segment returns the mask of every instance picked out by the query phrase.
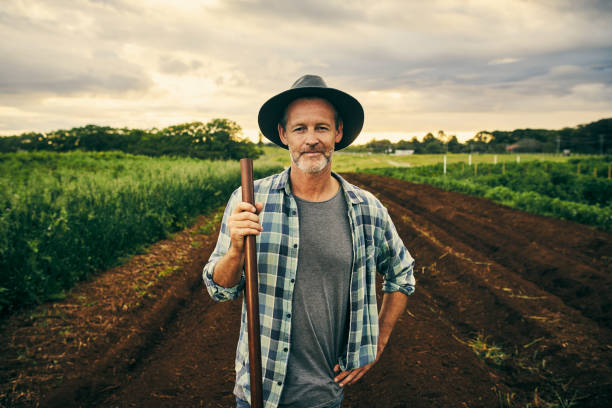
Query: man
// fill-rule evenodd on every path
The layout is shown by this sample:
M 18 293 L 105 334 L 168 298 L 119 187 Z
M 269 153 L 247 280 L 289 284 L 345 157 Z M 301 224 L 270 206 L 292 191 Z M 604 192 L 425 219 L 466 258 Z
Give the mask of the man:
M 322 77 L 307 75 L 297 80 L 290 89 L 270 98 L 259 110 L 259 126 L 264 136 L 290 152 L 291 166 L 283 172 L 254 182 L 256 206 L 241 202 L 239 188 L 232 194 L 225 211 L 217 245 L 202 273 L 210 296 L 219 301 L 237 298 L 244 287 L 244 236 L 257 235 L 263 397 L 265 407 L 301 407 L 316 408 L 339 407 L 344 386 L 354 384 L 372 367 L 385 347 L 397 319 L 405 310 L 408 295 L 414 291 L 413 260 L 401 241 L 385 208 L 373 195 L 350 184 L 331 171 L 332 153 L 349 145 L 362 130 L 364 114 L 360 103 L 353 97 L 339 90 L 327 87 Z M 250 399 L 246 313 L 243 301 L 240 335 L 236 358 L 236 384 L 234 390 L 238 407 L 249 406 Z M 382 308 L 378 316 L 375 282 L 376 270 L 384 276 Z

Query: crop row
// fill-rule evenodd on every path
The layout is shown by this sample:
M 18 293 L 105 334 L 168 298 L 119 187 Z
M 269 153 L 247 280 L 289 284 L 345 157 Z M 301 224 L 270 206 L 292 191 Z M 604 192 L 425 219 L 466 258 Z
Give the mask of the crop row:
M 214 162 L 183 158 L 151 158 L 114 152 L 102 153 L 38 153 L 0 154 L 0 311 L 60 297 L 77 281 L 87 278 L 93 272 L 116 264 L 119 259 L 190 224 L 198 214 L 206 213 L 222 204 L 240 183 L 239 165 L 235 162 Z M 255 171 L 255 177 L 261 177 L 279 170 L 279 167 L 259 167 Z
M 569 170 L 577 163 L 561 163 L 533 162 L 528 165 L 515 164 L 497 165 L 480 165 L 475 172 L 474 166 L 458 163 L 448 167 L 444 176 L 441 164 L 414 168 L 384 168 L 367 170 L 367 172 L 383 175 L 417 183 L 428 184 L 447 190 L 488 198 L 499 203 L 531 213 L 565 219 L 595 226 L 603 230 L 612 231 L 612 180 L 603 177 L 599 178 L 576 174 Z M 592 162 L 591 166 L 599 165 Z M 589 167 L 587 162 L 583 167 Z

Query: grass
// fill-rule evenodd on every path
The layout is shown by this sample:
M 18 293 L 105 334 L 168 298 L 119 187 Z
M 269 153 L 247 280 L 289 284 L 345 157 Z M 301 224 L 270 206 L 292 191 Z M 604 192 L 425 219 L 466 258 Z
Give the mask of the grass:
M 400 156 L 384 154 L 355 153 L 340 151 L 334 153 L 332 169 L 337 172 L 358 172 L 365 169 L 387 167 L 411 167 L 424 166 L 443 162 L 444 154 L 424 154 Z M 289 152 L 283 148 L 264 146 L 264 155 L 255 161 L 254 166 L 269 165 L 279 165 L 285 167 L 290 166 Z M 517 162 L 517 154 L 472 154 L 472 163 L 493 163 L 497 155 L 497 163 L 508 162 Z M 567 161 L 570 157 L 540 153 L 520 153 L 520 162 L 543 160 L 563 162 Z M 469 154 L 447 154 L 447 164 L 462 162 L 468 163 Z M 570 156 L 576 158 L 582 156 Z
M 75 151 L 67 153 L 40 152 L 0 154 L 0 313 L 10 313 L 21 307 L 27 307 L 49 300 L 62 300 L 73 285 L 97 272 L 127 261 L 132 255 L 147 252 L 150 244 L 190 225 L 198 215 L 207 213 L 225 202 L 234 188 L 240 185 L 239 163 L 235 162 L 215 162 L 185 158 L 168 157 L 154 158 L 114 152 L 91 153 Z M 280 170 L 262 165 L 255 168 L 255 177 L 260 178 Z M 202 243 L 194 242 L 193 246 L 197 247 Z
M 572 392 L 570 388 L 571 381 L 565 384 L 552 372 L 546 368 L 546 359 L 538 359 L 538 354 L 535 350 L 529 356 L 525 354 L 528 349 L 540 342 L 542 338 L 535 339 L 521 346 L 516 346 L 513 353 L 506 351 L 503 346 L 491 342 L 489 337 L 480 332 L 467 341 L 454 336 L 456 340 L 470 348 L 479 358 L 496 369 L 505 370 L 511 369 L 512 366 L 517 367 L 529 375 L 536 375 L 542 379 L 541 384 L 529 394 L 517 391 L 503 392 L 497 390 L 499 408 L 568 408 L 575 407 L 581 398 L 576 391 Z M 522 374 L 518 372 L 514 376 Z
M 158 274 L 158 278 L 163 278 L 169 276 L 173 274 L 177 271 L 181 270 L 181 268 L 180 266 L 172 265 L 173 266 L 169 266 L 160 272 Z
M 194 235 L 199 233 L 200 234 L 209 235 L 215 232 L 216 228 L 220 225 L 224 212 L 224 206 L 215 212 L 206 223 L 200 226 L 198 230 L 193 232 Z
M 509 357 L 500 346 L 492 343 L 490 344 L 487 342 L 488 338 L 482 334 L 478 334 L 475 338 L 468 341 L 467 344 L 479 357 L 487 361 L 492 363 L 497 366 L 501 366 Z

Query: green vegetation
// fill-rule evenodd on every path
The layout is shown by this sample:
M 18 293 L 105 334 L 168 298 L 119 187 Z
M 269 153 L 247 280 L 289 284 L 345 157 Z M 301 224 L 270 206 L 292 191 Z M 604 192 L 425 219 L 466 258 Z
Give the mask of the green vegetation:
M 480 131 L 471 139 L 461 144 L 455 135 L 448 135 L 440 129 L 435 137 L 432 133 L 426 134 L 421 141 L 414 137 L 409 140 L 404 140 L 394 143 L 386 139 L 371 141 L 364 145 L 349 146 L 346 151 L 359 152 L 386 153 L 398 150 L 413 150 L 415 154 L 468 153 L 476 152 L 487 153 L 521 152 L 544 153 L 561 153 L 567 149 L 573 154 L 610 154 L 610 142 L 612 131 L 612 117 L 587 124 L 564 128 L 559 130 L 537 129 L 516 129 L 512 131 Z
M 227 119 L 213 119 L 207 123 L 195 122 L 174 125 L 160 130 L 156 129 L 147 130 L 122 128 L 118 129 L 105 126 L 88 125 L 67 130 L 58 130 L 47 133 L 30 132 L 15 136 L 0 137 L 0 152 L 39 151 L 67 152 L 76 150 L 87 151 L 122 151 L 127 153 L 157 157 L 167 155 L 185 156 L 203 159 L 230 159 L 237 160 L 244 157 L 258 158 L 261 152 L 252 142 L 240 138 L 241 128 L 237 123 Z
M 215 162 L 184 158 L 153 158 L 116 152 L 94 153 L 73 152 L 65 153 L 35 152 L 0 154 L 0 312 L 50 299 L 60 299 L 76 281 L 86 278 L 95 271 L 112 266 L 121 259 L 191 223 L 197 215 L 211 211 L 226 202 L 229 195 L 240 183 L 239 165 L 235 162 Z M 279 171 L 279 167 L 258 165 L 255 169 L 255 178 Z
M 74 150 L 93 151 L 121 151 L 133 154 L 156 156 L 173 155 L 212 159 L 238 159 L 244 157 L 258 158 L 264 145 L 261 133 L 258 146 L 240 136 L 242 129 L 237 123 L 228 119 L 216 118 L 207 123 L 193 122 L 180 124 L 161 129 L 134 129 L 99 126 L 92 124 L 67 130 L 57 130 L 46 133 L 28 132 L 17 135 L 0 137 L 0 152 L 39 151 L 65 152 Z M 408 140 L 403 140 L 393 143 L 388 140 L 373 140 L 363 145 L 352 145 L 341 153 L 392 153 L 398 150 L 412 150 L 415 154 L 468 153 L 489 153 L 522 152 L 558 154 L 567 149 L 573 154 L 601 154 L 610 153 L 610 135 L 612 131 L 612 117 L 587 124 L 559 130 L 537 129 L 518 129 L 511 131 L 480 131 L 472 139 L 460 143 L 455 135 L 448 135 L 441 129 L 436 134 L 428 133 L 420 140 L 415 136 Z
M 455 191 L 487 198 L 518 209 L 537 214 L 557 217 L 595 226 L 607 231 L 612 231 L 612 181 L 609 177 L 612 166 L 612 156 L 598 158 L 572 159 L 565 163 L 533 161 L 526 163 L 474 164 L 470 166 L 465 163 L 456 163 L 448 165 L 446 175 L 443 174 L 443 164 L 438 164 L 413 168 L 383 168 L 365 170 L 368 172 L 420 183 L 428 184 L 451 191 Z
M 492 368 L 509 372 L 516 371 L 523 371 L 540 379 L 541 383 L 528 395 L 521 393 L 497 391 L 499 403 L 499 407 L 508 408 L 569 408 L 577 405 L 579 398 L 576 391 L 572 393 L 569 387 L 571 381 L 566 384 L 561 383 L 557 375 L 547 367 L 546 358 L 540 357 L 538 351 L 529 349 L 543 339 L 536 339 L 522 346 L 514 345 L 513 350 L 508 350 L 503 346 L 495 343 L 482 333 L 478 333 L 472 339 L 463 340 L 454 335 L 452 336 L 460 343 L 468 347 L 482 360 Z
M 359 153 L 351 152 L 345 149 L 334 153 L 332 169 L 337 172 L 356 172 L 385 167 L 413 167 L 430 165 L 443 162 L 443 155 L 437 154 L 392 155 L 381 153 L 373 153 L 363 152 Z M 447 163 L 467 163 L 471 155 L 472 163 L 493 163 L 496 157 L 498 162 L 516 162 L 518 156 L 514 154 L 447 154 Z M 290 165 L 289 151 L 278 147 L 264 146 L 262 156 L 256 161 L 255 165 L 277 165 L 286 167 Z M 519 156 L 521 163 L 538 160 L 561 162 L 569 161 L 570 157 L 543 153 L 535 154 L 521 153 Z M 572 156 L 571 158 L 584 158 L 589 156 Z

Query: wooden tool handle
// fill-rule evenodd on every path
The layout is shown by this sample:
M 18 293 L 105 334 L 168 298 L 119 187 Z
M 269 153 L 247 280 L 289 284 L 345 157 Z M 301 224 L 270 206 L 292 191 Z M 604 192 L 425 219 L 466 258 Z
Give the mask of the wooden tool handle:
M 263 408 L 262 373 L 259 312 L 258 285 L 256 244 L 255 235 L 249 235 L 245 237 L 245 273 L 246 277 L 245 296 L 247 311 L 248 337 L 250 373 L 251 403 L 251 408 Z M 240 159 L 241 177 L 242 201 L 255 205 L 254 198 L 253 173 L 253 164 L 252 159 L 246 158 Z

